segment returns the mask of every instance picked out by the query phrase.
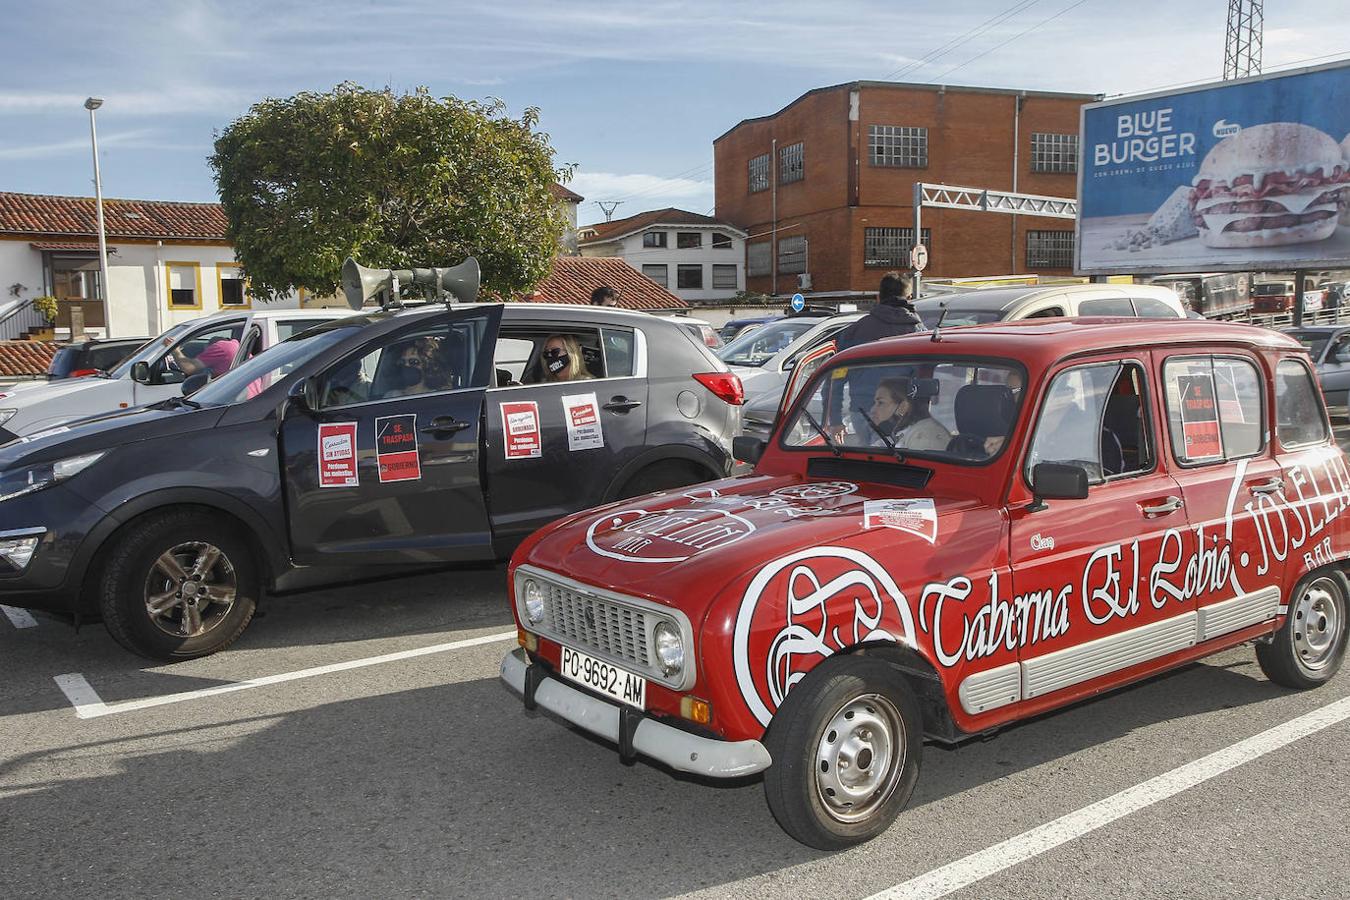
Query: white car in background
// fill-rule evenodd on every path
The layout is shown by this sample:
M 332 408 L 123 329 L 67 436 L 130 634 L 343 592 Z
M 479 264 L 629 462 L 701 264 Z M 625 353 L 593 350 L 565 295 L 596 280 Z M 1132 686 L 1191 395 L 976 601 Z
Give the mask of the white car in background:
M 862 317 L 863 313 L 848 313 L 826 316 L 792 316 L 767 323 L 734 339 L 715 353 L 742 380 L 747 406 L 767 395 L 779 397 L 796 363 L 804 354 L 827 340 L 848 325 Z
M 209 345 L 222 339 L 240 342 L 229 368 L 298 333 L 333 319 L 357 313 L 346 309 L 282 310 L 246 310 L 219 313 L 191 320 L 173 327 L 105 375 L 27 384 L 0 392 L 0 444 L 76 420 L 157 402 L 182 393 L 186 375 L 172 358 L 174 350 L 192 359 Z

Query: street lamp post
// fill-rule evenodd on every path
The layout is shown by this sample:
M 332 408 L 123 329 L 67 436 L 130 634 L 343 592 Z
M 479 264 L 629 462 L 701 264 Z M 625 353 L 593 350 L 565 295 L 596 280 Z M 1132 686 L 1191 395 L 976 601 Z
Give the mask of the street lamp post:
M 92 147 L 97 216 L 101 299 L 103 307 L 105 335 L 111 338 L 111 315 L 109 299 L 109 280 L 101 181 L 95 120 L 95 112 L 103 103 L 102 98 L 89 97 L 83 105 L 89 112 Z M 72 342 L 77 337 L 72 331 Z

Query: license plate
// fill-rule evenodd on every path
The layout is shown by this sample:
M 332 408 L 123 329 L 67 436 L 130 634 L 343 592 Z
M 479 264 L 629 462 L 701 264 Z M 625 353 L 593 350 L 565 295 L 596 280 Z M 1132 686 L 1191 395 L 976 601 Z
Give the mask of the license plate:
M 608 696 L 622 703 L 645 710 L 645 698 L 646 680 L 642 677 L 619 668 L 609 663 L 562 645 L 560 672 L 567 678 Z

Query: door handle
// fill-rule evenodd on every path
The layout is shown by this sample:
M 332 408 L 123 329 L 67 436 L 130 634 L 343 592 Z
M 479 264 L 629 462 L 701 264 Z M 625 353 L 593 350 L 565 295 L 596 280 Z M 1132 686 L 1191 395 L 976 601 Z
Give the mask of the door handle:
M 1283 489 L 1283 480 L 1277 477 L 1275 477 L 1263 483 L 1257 484 L 1249 486 L 1249 491 L 1254 495 L 1260 495 L 1276 493 Z
M 1140 505 L 1141 512 L 1151 516 L 1168 514 L 1180 510 L 1184 505 L 1181 498 L 1174 496 L 1168 496 L 1163 502 L 1157 505 L 1151 506 Z
M 421 433 L 444 434 L 452 434 L 464 429 L 471 427 L 471 423 L 457 420 L 452 417 L 436 417 L 430 424 L 419 429 Z
M 630 400 L 623 396 L 615 396 L 608 402 L 603 404 L 602 408 L 609 411 L 625 413 L 642 405 L 642 401 Z

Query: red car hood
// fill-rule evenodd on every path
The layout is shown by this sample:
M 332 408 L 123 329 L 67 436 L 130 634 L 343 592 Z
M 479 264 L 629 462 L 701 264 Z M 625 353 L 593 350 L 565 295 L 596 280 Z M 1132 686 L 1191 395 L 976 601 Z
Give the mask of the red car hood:
M 539 566 L 580 581 L 677 607 L 697 623 L 720 591 L 776 557 L 810 547 L 885 543 L 893 553 L 896 545 L 914 545 L 914 562 L 931 555 L 941 520 L 979 505 L 970 497 L 937 497 L 890 485 L 817 480 L 795 476 L 758 476 L 750 475 L 624 501 L 574 516 L 539 536 L 515 562 Z

